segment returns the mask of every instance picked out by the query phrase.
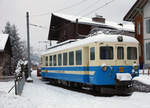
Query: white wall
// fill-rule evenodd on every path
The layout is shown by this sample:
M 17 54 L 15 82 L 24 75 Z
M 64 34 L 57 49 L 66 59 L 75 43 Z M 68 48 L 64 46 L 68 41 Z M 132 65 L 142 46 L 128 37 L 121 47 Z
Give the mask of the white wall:
M 143 25 L 144 29 L 143 27 L 144 31 L 144 54 L 145 64 L 150 64 L 150 60 L 146 59 L 146 43 L 150 42 L 150 32 L 149 34 L 147 33 L 146 32 L 146 20 L 149 19 L 150 19 L 150 0 L 149 0 L 147 4 L 145 6 L 143 12 L 144 10 L 144 23 L 143 21 L 144 27 Z

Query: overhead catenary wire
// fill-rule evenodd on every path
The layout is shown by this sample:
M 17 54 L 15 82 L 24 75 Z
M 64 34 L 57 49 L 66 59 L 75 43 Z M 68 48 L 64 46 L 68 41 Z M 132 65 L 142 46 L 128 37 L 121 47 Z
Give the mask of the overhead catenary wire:
M 86 14 L 82 16 L 84 17 L 94 12 L 95 12 L 100 9 L 106 6 L 115 1 L 116 0 L 112 0 L 99 7 L 95 9 L 94 9 Z
M 80 13 L 84 12 L 92 6 L 96 4 L 102 0 L 96 0 L 96 1 L 89 5 L 85 8 L 76 14 L 82 14 Z
M 48 28 L 40 25 L 35 24 L 31 24 L 31 22 L 29 25 L 40 28 L 48 30 Z
M 63 11 L 67 9 L 69 9 L 79 5 L 87 1 L 88 0 L 82 0 L 78 2 L 67 7 L 59 9 L 53 12 L 58 12 Z
M 103 5 L 95 9 L 80 17 L 77 19 L 82 19 L 82 17 L 84 17 L 102 8 L 106 6 L 115 1 L 116 0 L 112 0 L 108 2 L 107 2 Z M 78 5 L 87 1 L 88 0 L 81 0 L 81 1 L 76 3 L 64 8 L 54 11 L 55 12 L 62 11 L 67 9 L 72 8 Z M 46 12 L 48 13 L 44 13 L 36 15 L 31 15 L 34 16 L 43 16 L 51 14 L 51 12 Z M 32 26 L 39 27 L 40 28 L 47 29 L 49 28 L 38 25 L 34 24 L 29 24 Z M 97 0 L 93 3 L 91 4 L 93 5 L 101 1 L 102 0 Z M 89 6 L 84 9 L 84 10 L 90 7 L 92 5 L 89 5 Z M 60 28 L 59 27 L 59 29 L 60 29 Z
M 36 17 L 40 16 L 44 16 L 49 15 L 52 13 L 50 12 L 46 12 L 44 13 L 33 15 L 29 15 L 33 17 L 34 16 L 38 16 Z
M 66 7 L 59 9 L 53 12 L 58 12 L 63 11 L 67 9 L 73 8 L 89 0 L 82 0 L 78 2 Z M 41 16 L 50 15 L 51 14 L 50 10 L 49 12 L 42 13 L 40 14 L 32 15 L 33 16 L 38 16 L 36 17 Z M 31 16 L 31 15 L 30 15 L 30 16 Z

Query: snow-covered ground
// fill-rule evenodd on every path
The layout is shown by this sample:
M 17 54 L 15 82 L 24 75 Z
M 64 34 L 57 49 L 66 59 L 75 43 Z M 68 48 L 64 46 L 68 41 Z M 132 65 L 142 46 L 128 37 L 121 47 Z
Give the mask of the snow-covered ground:
M 145 84 L 146 84 L 150 85 L 150 75 L 148 75 L 148 70 L 144 70 L 144 76 L 143 74 L 143 70 L 140 70 L 140 77 L 135 77 L 134 80 L 137 80 Z
M 14 96 L 16 95 L 12 94 L 13 92 L 9 94 L 7 92 L 9 89 L 13 84 L 13 82 L 0 82 L 0 92 L 0 108 L 150 108 L 150 102 L 149 104 L 150 97 L 150 93 L 142 93 L 136 92 L 131 95 L 133 96 L 121 97 L 123 96 L 103 97 L 98 97 L 82 93 L 77 93 L 79 92 L 72 91 L 57 87 L 46 84 L 48 82 L 42 81 L 41 81 L 39 77 L 36 77 L 36 73 L 35 70 L 32 74 L 32 77 L 34 81 L 33 83 L 26 83 L 24 87 L 24 90 L 22 96 Z M 146 77 L 140 76 L 141 77 L 145 78 Z

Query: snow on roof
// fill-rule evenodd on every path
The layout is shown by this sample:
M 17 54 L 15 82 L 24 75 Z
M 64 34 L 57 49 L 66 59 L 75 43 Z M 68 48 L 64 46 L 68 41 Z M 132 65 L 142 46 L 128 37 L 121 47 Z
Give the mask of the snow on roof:
M 79 16 L 68 15 L 59 13 L 54 13 L 52 14 L 58 17 L 62 18 L 66 20 L 68 20 L 74 23 L 76 22 L 76 19 L 78 19 L 78 23 L 84 24 L 88 24 L 93 25 L 91 24 L 95 25 L 99 25 L 113 28 L 121 30 L 123 29 L 124 30 L 134 32 L 134 25 L 129 24 L 125 24 L 122 26 L 118 25 L 118 23 L 110 21 L 107 21 L 106 19 L 105 23 L 96 22 L 92 20 L 92 18 L 83 17 Z
M 8 38 L 8 34 L 0 34 L 0 51 L 4 51 Z
M 109 21 L 104 22 L 108 25 L 112 26 L 120 30 L 128 31 L 135 32 L 135 28 L 133 24 L 123 24 L 123 26 L 118 25 L 118 23 L 110 21 Z
M 78 23 L 84 24 L 88 24 L 101 25 L 105 25 L 105 24 L 93 21 L 91 20 L 93 19 L 79 16 L 68 15 L 59 13 L 53 13 L 53 15 L 54 15 L 61 18 L 68 20 L 74 23 L 76 22 L 76 19 L 78 19 Z
M 118 42 L 118 41 L 117 37 L 122 35 L 118 35 L 106 34 L 97 34 L 97 35 L 83 39 L 81 39 L 77 41 L 63 45 L 52 49 L 50 49 L 43 53 L 42 55 L 47 54 L 53 52 L 59 51 L 71 48 L 80 46 L 89 44 L 95 42 Z M 131 42 L 138 43 L 138 42 L 135 38 L 128 36 L 122 36 L 123 38 L 123 42 Z

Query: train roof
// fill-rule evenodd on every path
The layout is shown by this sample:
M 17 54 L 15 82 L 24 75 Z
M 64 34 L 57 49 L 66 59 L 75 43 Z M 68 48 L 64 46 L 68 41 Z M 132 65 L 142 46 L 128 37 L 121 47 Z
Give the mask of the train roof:
M 65 50 L 70 48 L 74 48 L 76 47 L 85 45 L 96 42 L 118 42 L 118 37 L 122 37 L 123 41 L 122 39 L 122 42 L 137 43 L 140 43 L 133 37 L 121 35 L 104 34 L 99 34 L 97 35 L 88 37 L 84 39 L 77 40 L 77 41 L 65 44 L 60 46 L 59 44 L 57 48 L 57 45 L 55 46 L 51 49 L 49 49 L 42 54 L 43 55 L 54 52 Z

